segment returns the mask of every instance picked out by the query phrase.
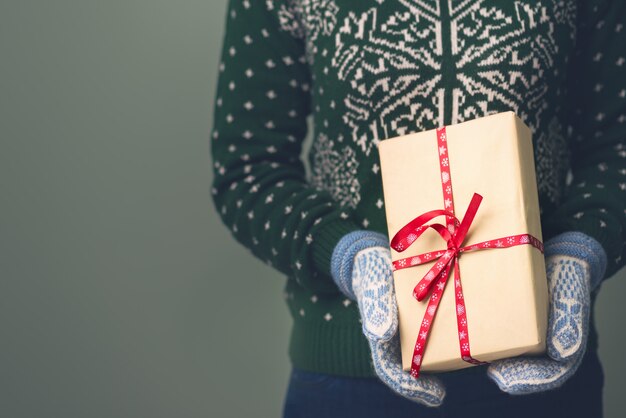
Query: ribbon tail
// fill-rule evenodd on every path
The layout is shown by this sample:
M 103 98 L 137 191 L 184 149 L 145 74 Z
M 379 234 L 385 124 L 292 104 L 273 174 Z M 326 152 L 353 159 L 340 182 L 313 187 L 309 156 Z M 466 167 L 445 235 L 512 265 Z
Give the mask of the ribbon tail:
M 413 295 L 418 301 L 422 301 L 428 294 L 432 286 L 432 284 L 441 274 L 443 270 L 447 265 L 447 271 L 449 271 L 454 250 L 448 249 L 437 261 L 415 287 L 413 291 Z M 441 261 L 442 257 L 446 262 Z
M 456 256 L 454 266 L 455 295 L 457 318 L 457 324 L 461 358 L 467 362 L 475 365 L 488 364 L 472 358 L 469 337 L 467 315 L 467 311 L 464 299 L 462 288 L 458 258 Z
M 432 324 L 434 320 L 442 295 L 445 289 L 451 266 L 451 263 L 446 263 L 447 268 L 442 271 L 435 283 L 435 286 L 428 303 L 427 308 L 423 317 L 413 353 L 411 365 L 411 375 L 416 378 L 419 378 L 420 369 L 426 344 Z

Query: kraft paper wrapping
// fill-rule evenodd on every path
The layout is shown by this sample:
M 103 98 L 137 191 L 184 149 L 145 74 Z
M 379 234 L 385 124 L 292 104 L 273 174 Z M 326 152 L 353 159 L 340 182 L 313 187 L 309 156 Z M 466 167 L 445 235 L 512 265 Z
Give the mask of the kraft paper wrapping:
M 484 198 L 463 245 L 528 232 L 542 241 L 537 187 L 530 129 L 512 112 L 505 112 L 446 127 L 451 179 L 456 216 L 461 220 L 474 192 L 481 194 Z M 482 362 L 526 354 L 544 353 L 547 324 L 548 296 L 544 257 L 540 251 L 529 244 L 506 248 L 489 249 L 461 254 L 459 259 L 461 278 L 467 311 L 468 330 L 472 357 Z M 438 154 L 436 131 L 432 130 L 388 139 L 378 143 L 388 230 L 390 240 L 405 224 L 426 211 L 444 208 Z M 427 342 L 422 365 L 422 371 L 448 371 L 472 366 L 461 359 L 455 309 L 453 274 L 452 269 Z M 434 263 L 394 271 L 394 283 L 399 312 L 399 327 L 403 368 L 410 371 L 413 350 L 422 319 L 428 303 L 428 297 L 419 303 L 412 295 L 413 289 Z M 410 248 L 401 253 L 391 250 L 393 260 L 445 248 L 447 243 L 430 227 Z M 446 225 L 443 215 L 431 221 Z

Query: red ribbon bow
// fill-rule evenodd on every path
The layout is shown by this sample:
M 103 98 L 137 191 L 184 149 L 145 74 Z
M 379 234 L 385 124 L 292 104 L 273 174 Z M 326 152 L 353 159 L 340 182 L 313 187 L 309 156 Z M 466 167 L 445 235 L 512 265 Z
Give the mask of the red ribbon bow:
M 396 233 L 391 241 L 390 246 L 398 252 L 406 251 L 428 228 L 434 229 L 447 243 L 447 249 L 430 252 L 393 261 L 393 269 L 397 270 L 435 261 L 436 262 L 414 288 L 413 295 L 420 302 L 432 291 L 427 308 L 421 323 L 420 329 L 414 349 L 411 367 L 411 376 L 418 377 L 429 332 L 446 285 L 450 270 L 454 264 L 456 313 L 461 359 L 473 364 L 486 364 L 471 357 L 467 321 L 467 312 L 462 291 L 459 258 L 462 252 L 494 248 L 504 248 L 518 245 L 529 244 L 543 252 L 543 243 L 531 234 L 521 234 L 490 240 L 467 246 L 462 246 L 471 225 L 483 198 L 475 192 L 461 223 L 455 215 L 446 140 L 446 130 L 443 126 L 437 130 L 437 135 L 444 205 L 449 210 L 433 210 L 416 217 Z M 431 220 L 439 216 L 446 216 L 447 227 L 439 223 L 426 224 Z

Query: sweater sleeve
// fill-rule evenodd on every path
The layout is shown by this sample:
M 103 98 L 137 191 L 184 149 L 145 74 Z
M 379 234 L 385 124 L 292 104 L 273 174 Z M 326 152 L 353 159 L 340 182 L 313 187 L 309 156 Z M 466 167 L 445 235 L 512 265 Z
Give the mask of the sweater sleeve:
M 281 1 L 229 0 L 216 93 L 211 144 L 213 171 L 212 197 L 218 213 L 237 241 L 246 247 L 257 257 L 312 291 L 319 292 L 338 292 L 330 276 L 330 261 L 333 249 L 342 236 L 359 228 L 328 192 L 317 190 L 307 182 L 301 152 L 307 129 L 306 117 L 311 113 L 312 81 L 304 50 L 303 31 L 296 16 L 288 5 Z
M 610 277 L 624 266 L 626 233 L 626 5 L 623 0 L 583 1 L 579 4 L 575 54 L 570 59 L 568 81 L 569 127 L 571 134 L 570 155 L 573 179 L 567 188 L 565 197 L 548 222 L 551 235 L 562 232 L 580 231 L 594 238 L 601 244 L 607 255 L 607 269 L 604 278 Z

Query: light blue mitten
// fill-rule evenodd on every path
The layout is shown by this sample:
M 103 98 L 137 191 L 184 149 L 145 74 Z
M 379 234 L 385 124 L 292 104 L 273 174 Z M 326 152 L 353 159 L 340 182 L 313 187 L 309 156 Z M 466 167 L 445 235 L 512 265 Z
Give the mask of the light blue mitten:
M 511 394 L 528 394 L 553 389 L 561 385 L 574 374 L 581 362 L 585 351 L 589 328 L 590 306 L 590 292 L 598 287 L 606 270 L 606 253 L 596 240 L 580 232 L 569 232 L 558 235 L 545 243 L 546 268 L 550 301 L 547 340 L 547 357 L 521 357 L 502 360 L 494 362 L 488 367 L 488 376 L 497 383 L 500 389 Z
M 445 395 L 445 389 L 437 378 L 422 374 L 419 379 L 413 378 L 409 373 L 402 370 L 398 332 L 397 308 L 393 283 L 391 254 L 388 241 L 385 235 L 370 231 L 355 231 L 344 236 L 334 249 L 331 261 L 331 273 L 340 290 L 351 299 L 356 300 L 361 316 L 363 331 L 369 343 L 375 371 L 381 380 L 397 393 L 413 401 L 429 406 L 440 406 Z

